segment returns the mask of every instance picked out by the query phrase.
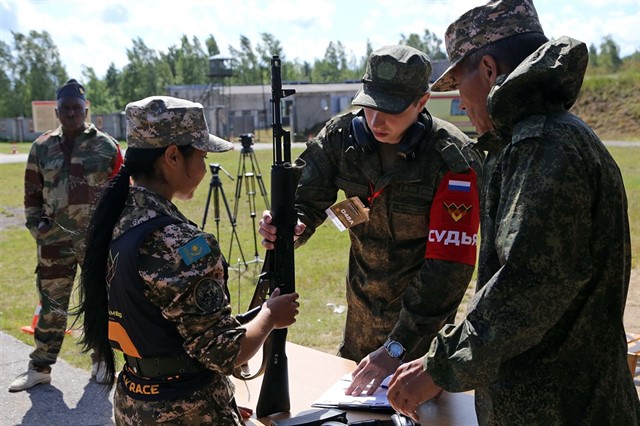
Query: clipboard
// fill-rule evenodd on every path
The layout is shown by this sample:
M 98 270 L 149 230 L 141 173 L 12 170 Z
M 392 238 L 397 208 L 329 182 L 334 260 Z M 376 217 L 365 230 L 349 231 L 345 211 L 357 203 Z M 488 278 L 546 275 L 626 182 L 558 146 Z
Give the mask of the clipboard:
M 391 376 L 387 377 L 376 391 L 371 395 L 362 394 L 359 396 L 345 395 L 345 391 L 351 382 L 351 375 L 349 372 L 335 383 L 312 404 L 313 407 L 322 408 L 333 408 L 347 410 L 358 410 L 382 412 L 394 413 L 395 412 L 387 398 L 387 392 L 388 386 Z

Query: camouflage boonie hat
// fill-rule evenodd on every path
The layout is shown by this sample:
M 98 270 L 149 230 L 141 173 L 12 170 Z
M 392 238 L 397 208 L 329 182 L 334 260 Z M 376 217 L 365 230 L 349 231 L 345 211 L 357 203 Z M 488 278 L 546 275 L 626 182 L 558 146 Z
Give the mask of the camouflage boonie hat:
M 427 92 L 432 69 L 429 57 L 424 53 L 414 48 L 403 45 L 384 46 L 373 52 L 367 61 L 365 73 L 362 79 L 363 85 L 352 101 L 352 105 L 368 107 L 387 113 L 396 114 L 403 112 L 417 96 Z
M 484 5 L 472 9 L 461 16 L 448 27 L 445 34 L 445 44 L 451 66 L 430 86 L 432 91 L 445 91 L 457 89 L 458 83 L 454 80 L 452 72 L 456 65 L 462 61 L 467 55 L 482 47 L 497 41 L 514 35 L 535 32 L 544 34 L 534 6 L 532 0 L 501 0 L 490 2 Z
M 129 148 L 141 148 L 145 149 L 166 147 L 173 144 L 179 146 L 190 145 L 199 150 L 210 152 L 222 152 L 230 150 L 234 147 L 233 143 L 210 134 L 205 118 L 203 108 L 201 104 L 182 99 L 165 96 L 153 96 L 127 104 L 125 110 L 127 125 L 127 140 Z

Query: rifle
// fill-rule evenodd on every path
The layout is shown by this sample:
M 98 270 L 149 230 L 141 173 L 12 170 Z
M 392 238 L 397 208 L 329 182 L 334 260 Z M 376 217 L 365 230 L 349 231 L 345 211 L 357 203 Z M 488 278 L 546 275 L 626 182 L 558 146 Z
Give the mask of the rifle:
M 293 89 L 282 89 L 281 74 L 281 61 L 278 55 L 273 55 L 271 62 L 271 73 L 273 148 L 273 164 L 271 170 L 271 204 L 272 224 L 278 227 L 273 249 L 267 252 L 262 271 L 247 313 L 235 317 L 243 324 L 255 316 L 265 298 L 268 286 L 270 293 L 278 286 L 283 294 L 295 292 L 294 233 L 294 228 L 297 222 L 297 216 L 294 206 L 295 191 L 297 183 L 294 166 L 291 161 L 291 147 L 290 132 L 282 129 L 280 100 L 295 93 Z M 264 377 L 256 409 L 256 414 L 258 418 L 290 410 L 290 403 L 287 360 L 285 348 L 286 344 L 287 328 L 273 330 L 264 345 L 262 366 L 255 375 L 240 377 L 246 380 L 254 378 L 264 372 Z

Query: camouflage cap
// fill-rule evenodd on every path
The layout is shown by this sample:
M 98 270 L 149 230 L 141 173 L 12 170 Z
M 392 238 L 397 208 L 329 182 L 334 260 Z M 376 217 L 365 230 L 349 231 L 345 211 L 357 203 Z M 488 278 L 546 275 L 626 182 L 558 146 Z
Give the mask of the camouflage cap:
M 392 45 L 383 47 L 373 52 L 367 60 L 365 73 L 362 79 L 363 85 L 352 101 L 352 105 L 369 107 L 384 112 L 395 114 L 403 112 L 417 96 L 427 92 L 432 69 L 429 57 L 424 53 L 412 47 L 403 45 Z
M 85 101 L 85 90 L 82 84 L 81 84 L 74 79 L 70 79 L 63 85 L 56 89 L 56 100 L 67 97 L 79 98 Z
M 189 145 L 200 150 L 210 152 L 221 152 L 230 150 L 234 147 L 233 143 L 210 134 L 201 104 L 182 99 L 165 96 L 154 96 L 130 103 L 126 106 L 125 110 L 127 125 L 127 141 L 129 147 L 146 149 L 166 147 L 173 144 L 178 146 Z
M 544 33 L 532 0 L 497 0 L 472 9 L 461 16 L 448 27 L 445 34 L 445 44 L 451 66 L 430 86 L 432 91 L 444 91 L 453 90 L 458 87 L 458 83 L 454 80 L 452 71 L 466 56 L 480 48 L 502 39 L 519 34 L 535 32 Z

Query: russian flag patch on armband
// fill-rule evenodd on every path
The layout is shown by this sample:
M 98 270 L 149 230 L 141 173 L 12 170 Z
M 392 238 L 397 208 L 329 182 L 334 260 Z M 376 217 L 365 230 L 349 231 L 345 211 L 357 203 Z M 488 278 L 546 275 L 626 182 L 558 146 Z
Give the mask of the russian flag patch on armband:
M 468 173 L 460 173 L 456 174 L 449 172 L 443 177 L 432 203 L 430 211 L 429 230 L 425 258 L 444 260 L 468 264 L 475 266 L 477 249 L 479 221 L 479 199 L 476 172 L 471 168 Z

